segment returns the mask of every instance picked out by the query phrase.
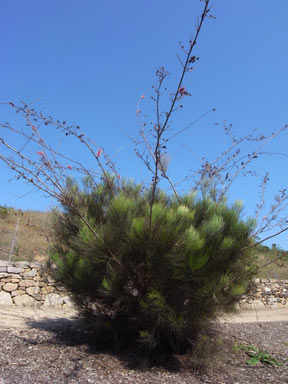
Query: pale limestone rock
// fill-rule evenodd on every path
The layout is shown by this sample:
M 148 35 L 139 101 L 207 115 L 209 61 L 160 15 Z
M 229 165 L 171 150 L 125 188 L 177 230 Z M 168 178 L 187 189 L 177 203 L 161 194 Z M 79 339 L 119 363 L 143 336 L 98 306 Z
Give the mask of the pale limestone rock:
M 31 287 L 36 285 L 36 282 L 33 280 L 22 280 L 19 282 L 19 286 L 22 287 Z
M 7 292 L 11 292 L 17 290 L 18 286 L 18 284 L 8 283 L 6 283 L 2 288 L 3 290 Z
M 13 299 L 16 306 L 33 306 L 35 301 L 32 297 L 26 294 L 23 295 L 15 296 Z
M 22 273 L 24 272 L 24 268 L 19 268 L 11 266 L 8 266 L 7 268 L 7 272 L 10 273 L 15 273 L 19 274 L 17 273 Z
M 47 295 L 44 304 L 44 306 L 61 307 L 64 303 L 63 297 L 55 293 L 51 293 Z
M 15 267 L 26 268 L 30 266 L 30 262 L 28 261 L 18 261 L 20 262 L 16 262 L 14 263 Z
M 42 268 L 41 264 L 36 263 L 32 262 L 30 264 L 30 268 L 42 269 L 40 268 Z
M 40 288 L 36 286 L 37 287 L 29 287 L 26 289 L 26 293 L 34 298 L 35 300 L 39 301 L 41 300 L 40 289 Z
M 7 272 L 7 267 L 3 266 L 4 267 L 0 267 L 0 272 Z
M 49 275 L 48 274 L 47 279 L 48 283 L 54 284 L 55 282 L 55 280 Z
M 75 305 L 71 297 L 67 296 L 63 297 L 63 300 L 65 304 L 66 304 L 68 308 L 73 308 Z
M 55 291 L 55 287 L 53 286 L 47 286 L 46 289 L 49 294 L 52 293 L 56 292 Z
M 29 287 L 26 289 L 26 293 L 30 295 L 39 294 L 40 292 L 40 288 L 36 286 L 34 287 Z
M 46 287 L 42 287 L 41 290 L 41 294 L 43 295 L 47 295 L 48 293 L 47 288 Z
M 21 290 L 17 290 L 12 292 L 11 291 L 11 295 L 12 297 L 17 296 L 24 295 L 25 293 L 26 292 Z
M 9 261 L 4 260 L 0 260 L 0 267 L 4 267 L 13 266 L 13 263 Z
M 41 277 L 38 275 L 37 275 L 32 279 L 35 281 L 39 281 L 40 282 L 41 281 Z M 43 284 L 44 284 L 44 283 L 43 282 Z
M 37 270 L 35 269 L 33 269 L 27 272 L 25 272 L 21 275 L 25 278 L 30 277 L 35 277 L 37 273 Z
M 2 292 L 4 291 L 0 292 L 0 305 L 13 305 L 13 302 L 11 297 L 9 293 L 7 292 Z

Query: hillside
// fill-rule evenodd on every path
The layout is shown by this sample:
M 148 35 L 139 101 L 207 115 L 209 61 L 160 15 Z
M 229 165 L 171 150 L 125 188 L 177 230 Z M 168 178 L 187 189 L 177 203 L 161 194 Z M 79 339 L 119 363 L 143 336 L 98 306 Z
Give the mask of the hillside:
M 0 207 L 0 259 L 9 259 L 9 253 L 13 245 L 13 239 L 14 241 L 13 254 L 11 254 L 11 260 L 16 261 L 16 260 L 43 261 L 47 260 L 47 256 L 50 237 L 50 226 L 51 212 L 41 212 L 29 210 L 25 211 L 20 210 L 16 210 L 12 208 Z
M 10 208 L 0 207 L 0 259 L 9 259 L 9 253 L 15 236 L 14 252 L 10 259 L 14 261 L 21 260 L 46 261 L 48 257 L 48 253 L 49 241 L 51 241 L 51 231 L 50 226 L 51 212 L 41 212 L 29 210 L 27 211 L 21 211 Z M 288 279 L 288 255 L 285 260 L 281 260 L 275 263 L 269 265 L 259 271 L 258 276 L 264 278 Z M 276 258 L 279 253 L 278 248 L 271 249 L 265 246 L 258 246 L 256 250 L 259 266 L 263 266 Z M 17 235 L 15 235 L 18 221 L 18 228 Z

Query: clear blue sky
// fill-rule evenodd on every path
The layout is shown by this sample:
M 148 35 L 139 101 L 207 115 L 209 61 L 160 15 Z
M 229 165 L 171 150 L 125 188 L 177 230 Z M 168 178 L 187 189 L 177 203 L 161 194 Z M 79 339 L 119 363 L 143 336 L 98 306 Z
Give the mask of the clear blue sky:
M 186 42 L 195 30 L 195 21 L 203 5 L 199 0 L 148 0 L 144 1 L 128 0 L 85 0 L 81 1 L 71 0 L 10 0 L 1 3 L 0 22 L 1 77 L 0 102 L 25 100 L 46 113 L 74 124 L 79 124 L 94 141 L 112 155 L 118 165 L 121 176 L 134 178 L 138 181 L 147 180 L 147 173 L 133 153 L 133 145 L 128 136 L 137 136 L 137 124 L 136 111 L 139 97 L 144 93 L 143 108 L 153 117 L 147 100 L 155 79 L 155 70 L 163 64 L 170 72 L 169 85 L 173 93 L 181 69 L 176 54 L 180 54 L 178 41 Z M 176 138 L 168 149 L 171 159 L 170 174 L 175 181 L 180 180 L 191 168 L 199 166 L 198 158 L 205 154 L 211 159 L 226 146 L 221 130 L 212 123 L 226 121 L 233 124 L 237 133 L 244 136 L 254 129 L 265 134 L 278 129 L 288 122 L 287 94 L 288 84 L 288 0 L 238 0 L 214 0 L 212 13 L 216 16 L 215 20 L 209 19 L 205 22 L 195 53 L 200 59 L 193 72 L 183 83 L 192 96 L 185 99 L 183 112 L 176 114 L 173 119 L 173 129 L 180 129 L 213 107 L 218 110 L 204 119 L 200 123 Z M 23 197 L 32 188 L 11 180 L 14 176 L 4 165 L 0 163 L 1 181 L 0 203 L 19 208 L 48 209 L 54 203 L 40 194 L 30 193 Z M 279 187 L 288 187 L 287 169 L 288 161 L 284 157 L 267 157 L 257 165 L 259 172 L 271 171 L 271 182 L 266 200 L 271 202 Z M 244 179 L 230 191 L 230 200 L 243 199 L 246 215 L 252 215 L 260 192 L 257 188 L 260 179 Z M 287 133 L 269 149 L 277 152 L 287 152 Z M 5 106 L 1 106 L 1 122 L 14 119 Z M 75 156 L 91 165 L 79 148 L 70 148 Z M 273 241 L 288 249 L 287 234 Z M 53 143 L 53 132 L 48 139 Z

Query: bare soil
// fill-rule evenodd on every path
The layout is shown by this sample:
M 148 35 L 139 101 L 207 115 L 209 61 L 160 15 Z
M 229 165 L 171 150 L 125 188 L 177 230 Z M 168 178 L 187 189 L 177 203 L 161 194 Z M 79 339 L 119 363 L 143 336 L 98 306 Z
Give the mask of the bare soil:
M 93 337 L 89 329 L 79 320 L 74 310 L 35 310 L 30 308 L 0 307 L 0 384 L 25 383 L 79 383 L 112 384 L 117 383 L 198 384 L 202 383 L 221 384 L 262 384 L 266 383 L 281 384 L 288 383 L 288 310 L 257 311 L 245 311 L 233 317 L 221 319 L 215 326 L 209 335 L 209 340 L 214 340 L 218 347 L 217 359 L 213 359 L 214 355 L 209 355 L 203 345 L 203 353 L 207 358 L 208 365 L 202 369 L 194 370 L 190 355 L 162 357 L 152 363 L 131 351 L 121 352 L 102 350 L 93 341 Z M 247 365 L 248 356 L 241 346 L 253 345 L 265 350 L 283 364 L 283 366 L 272 366 L 262 363 L 252 366 Z

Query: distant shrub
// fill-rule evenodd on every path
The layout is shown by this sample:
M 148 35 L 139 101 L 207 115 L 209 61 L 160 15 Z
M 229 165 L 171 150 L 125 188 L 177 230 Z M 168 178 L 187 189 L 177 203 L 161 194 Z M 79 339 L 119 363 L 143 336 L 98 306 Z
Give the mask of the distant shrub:
M 0 219 L 3 219 L 7 217 L 9 212 L 9 209 L 5 206 L 1 206 L 0 204 Z

